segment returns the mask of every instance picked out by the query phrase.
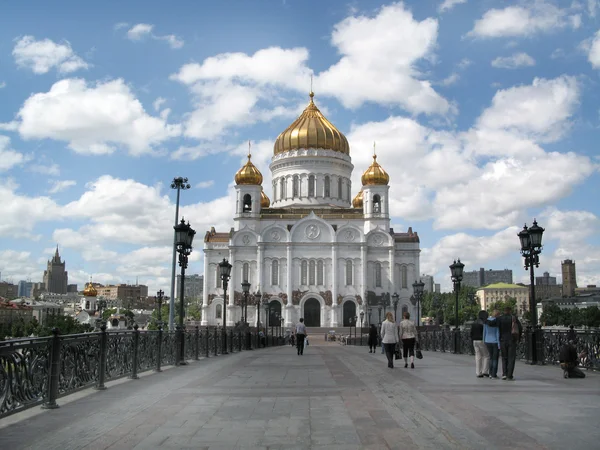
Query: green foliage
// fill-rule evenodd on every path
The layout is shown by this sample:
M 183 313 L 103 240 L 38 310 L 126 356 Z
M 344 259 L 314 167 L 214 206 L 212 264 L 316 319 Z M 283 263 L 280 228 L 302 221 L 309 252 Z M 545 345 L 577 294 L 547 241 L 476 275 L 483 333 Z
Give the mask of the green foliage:
M 201 320 L 201 315 L 202 317 L 200 306 L 199 308 L 198 304 L 194 303 L 194 304 L 190 305 L 187 310 L 187 318 L 194 320 Z
M 46 319 L 44 324 L 40 324 L 34 317 L 31 321 L 25 322 L 21 317 L 9 324 L 0 324 L 0 340 L 2 340 L 7 336 L 15 338 L 34 336 L 42 337 L 52 335 L 52 328 L 58 328 L 61 335 L 72 334 L 76 334 L 94 330 L 93 327 L 87 324 L 78 323 L 72 316 L 50 315 Z
M 545 326 L 568 326 L 572 324 L 577 327 L 584 326 L 595 328 L 600 326 L 600 309 L 595 306 L 580 309 L 576 308 L 568 309 L 562 309 L 557 305 L 553 303 L 545 304 L 540 320 L 540 323 Z
M 516 298 L 510 297 L 507 296 L 504 300 L 497 301 L 492 303 L 488 306 L 488 312 L 491 313 L 495 310 L 497 310 L 503 313 L 506 307 L 510 307 L 514 314 L 516 310 L 517 301 Z
M 448 323 L 454 326 L 455 318 L 456 295 L 454 292 L 446 293 L 434 293 L 426 292 L 423 297 L 421 306 L 422 312 L 421 316 L 435 317 L 439 324 Z M 459 324 L 463 324 L 466 321 L 475 319 L 480 309 L 477 299 L 472 297 L 475 293 L 475 288 L 468 286 L 464 286 L 459 292 L 458 300 Z

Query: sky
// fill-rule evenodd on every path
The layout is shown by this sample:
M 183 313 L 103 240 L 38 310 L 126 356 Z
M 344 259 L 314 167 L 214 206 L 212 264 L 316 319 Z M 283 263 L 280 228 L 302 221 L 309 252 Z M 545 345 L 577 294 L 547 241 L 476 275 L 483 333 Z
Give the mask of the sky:
M 187 177 L 192 188 L 181 193 L 181 213 L 198 232 L 187 273 L 202 273 L 202 243 L 206 230 L 228 231 L 233 224 L 234 199 L 233 176 L 242 164 L 250 140 L 254 161 L 265 177 L 264 190 L 272 198 L 269 165 L 275 139 L 306 106 L 312 77 L 317 106 L 348 137 L 353 165 L 353 197 L 360 188 L 360 176 L 370 163 L 373 142 L 377 143 L 378 161 L 390 175 L 390 204 L 394 231 L 417 230 L 421 240 L 421 272 L 450 290 L 450 265 L 456 257 L 465 263 L 465 270 L 512 268 L 514 282 L 528 282 L 516 233 L 535 219 L 546 229 L 538 274 L 547 271 L 560 282 L 560 260 L 575 259 L 579 286 L 600 283 L 600 160 L 598 150 L 600 118 L 600 0 L 551 1 L 417 0 L 404 2 L 255 0 L 191 1 L 98 2 L 62 1 L 58 5 L 36 0 L 6 3 L 0 14 L 0 279 L 41 281 L 45 265 L 58 244 L 69 270 L 69 282 L 82 285 L 91 277 L 99 283 L 140 283 L 169 292 L 176 193 L 169 187 L 173 177 Z

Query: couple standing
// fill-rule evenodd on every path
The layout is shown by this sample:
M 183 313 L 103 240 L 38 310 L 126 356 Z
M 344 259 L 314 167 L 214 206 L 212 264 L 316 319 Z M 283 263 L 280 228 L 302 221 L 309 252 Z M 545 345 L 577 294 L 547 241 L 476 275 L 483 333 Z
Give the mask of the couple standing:
M 410 321 L 410 315 L 407 311 L 403 313 L 403 320 L 397 325 L 391 312 L 386 312 L 386 320 L 382 323 L 381 330 L 381 336 L 388 362 L 388 368 L 393 368 L 395 348 L 400 339 L 402 342 L 403 354 L 405 361 L 405 368 L 408 368 L 408 355 L 411 359 L 411 368 L 414 369 L 415 344 L 418 335 L 414 322 Z

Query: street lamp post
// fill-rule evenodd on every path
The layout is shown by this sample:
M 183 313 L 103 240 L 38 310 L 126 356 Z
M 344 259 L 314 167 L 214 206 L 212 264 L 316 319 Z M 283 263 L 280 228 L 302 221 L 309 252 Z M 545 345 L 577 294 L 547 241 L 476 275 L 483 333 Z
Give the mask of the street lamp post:
M 459 336 L 458 313 L 458 306 L 460 286 L 462 281 L 463 275 L 464 264 L 460 262 L 459 258 L 457 262 L 456 259 L 453 264 L 449 266 L 451 270 L 451 278 L 453 282 L 453 285 L 456 296 L 455 299 L 455 340 L 455 347 L 454 352 L 455 354 L 459 353 Z
M 352 322 L 353 318 L 351 317 L 348 318 L 349 326 L 349 335 L 351 341 L 352 335 Z
M 381 318 L 382 308 L 382 304 L 379 304 L 378 307 L 379 318 L 378 323 L 381 324 Z
M 360 314 L 361 331 L 360 344 L 362 346 L 363 327 L 363 325 L 364 311 L 361 311 Z
M 354 316 L 354 325 L 355 331 L 354 335 L 355 341 L 357 336 L 357 331 L 356 329 L 358 321 L 358 316 Z
M 251 351 L 250 331 L 249 333 L 248 324 L 247 308 L 248 302 L 248 297 L 251 285 L 246 279 L 242 284 L 242 290 L 244 294 L 244 298 L 243 313 L 244 315 L 242 319 L 242 324 L 246 334 L 246 348 Z
M 415 297 L 417 304 L 417 325 L 419 326 L 421 325 L 420 316 L 420 304 L 422 299 L 424 288 L 424 284 L 420 279 L 418 282 L 416 281 L 412 284 Z
M 175 305 L 174 303 L 175 293 L 175 275 L 176 269 L 177 237 L 175 233 L 174 238 L 172 261 L 172 270 L 169 305 L 170 306 L 169 313 L 169 330 L 174 330 Z M 190 189 L 190 185 L 187 178 L 178 177 L 173 179 L 171 186 L 171 188 L 177 190 L 176 204 L 176 208 L 174 226 L 178 225 L 179 218 L 178 217 L 179 211 L 180 191 Z
M 158 290 L 156 298 L 156 302 L 158 303 L 158 314 L 157 325 L 162 325 L 162 305 L 164 297 L 164 293 L 162 290 Z
M 395 292 L 392 296 L 393 300 L 394 310 L 394 315 L 396 323 L 398 323 L 397 313 L 397 309 L 399 301 L 399 295 L 396 293 Z
M 270 304 L 268 299 L 266 296 L 262 298 L 262 303 L 265 309 L 265 317 L 266 315 L 264 328 L 265 340 L 266 346 L 268 346 L 268 328 L 270 324 Z
M 219 265 L 220 274 L 222 282 L 224 292 L 223 299 L 223 317 L 222 340 L 222 354 L 228 354 L 227 347 L 227 320 L 226 316 L 227 312 L 227 292 L 228 282 L 230 277 L 232 266 L 224 257 L 222 261 Z
M 536 306 L 535 289 L 534 267 L 539 267 L 539 255 L 542 249 L 542 237 L 545 229 L 538 226 L 537 221 L 534 219 L 533 225 L 529 228 L 525 225 L 522 231 L 518 233 L 521 246 L 521 252 L 525 262 L 524 266 L 526 270 L 530 270 L 530 297 L 529 301 L 530 321 L 531 329 L 527 331 L 530 335 L 530 345 L 531 363 L 536 364 L 544 358 L 538 358 L 537 342 L 541 343 L 541 330 L 538 325 Z
M 185 356 L 185 350 L 184 327 L 183 323 L 185 311 L 184 310 L 184 298 L 185 270 L 188 265 L 188 258 L 192 251 L 192 243 L 196 232 L 190 226 L 188 221 L 187 225 L 182 217 L 181 222 L 174 227 L 175 233 L 175 240 L 177 251 L 179 254 L 179 264 L 181 268 L 180 299 L 180 304 L 179 323 L 177 329 L 180 340 L 180 346 L 179 365 L 186 365 Z

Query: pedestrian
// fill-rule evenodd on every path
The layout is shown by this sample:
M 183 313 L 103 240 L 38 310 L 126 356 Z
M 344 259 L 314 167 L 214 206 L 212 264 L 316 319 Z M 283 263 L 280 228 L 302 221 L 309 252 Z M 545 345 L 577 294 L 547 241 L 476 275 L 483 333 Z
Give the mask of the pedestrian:
M 304 324 L 304 319 L 300 317 L 299 322 L 296 326 L 296 339 L 297 349 L 298 355 L 303 355 L 304 345 L 304 341 L 307 335 L 306 328 Z
M 393 368 L 394 352 L 396 344 L 398 341 L 398 331 L 397 326 L 394 320 L 393 314 L 391 312 L 387 312 L 385 318 L 387 319 L 382 323 L 381 330 L 381 336 L 383 345 L 385 349 L 385 353 L 388 361 L 388 368 Z
M 577 341 L 577 334 L 575 330 L 574 329 L 574 325 L 570 324 L 569 329 L 566 334 L 567 341 L 573 341 L 575 344 Z
M 487 319 L 486 323 L 492 327 L 498 327 L 500 338 L 500 349 L 502 360 L 502 380 L 514 381 L 514 370 L 516 359 L 516 349 L 522 335 L 522 325 L 516 316 L 512 314 L 512 307 L 506 307 L 503 315 L 499 317 L 495 321 Z
M 290 338 L 290 342 L 292 347 L 295 346 L 295 335 L 292 331 Z
M 384 345 L 382 339 L 381 332 L 382 324 L 380 321 L 378 325 L 379 331 L 379 344 L 381 348 L 381 354 L 384 354 Z
M 415 369 L 414 368 L 415 345 L 417 336 L 417 330 L 414 322 L 410 320 L 410 314 L 407 310 L 403 314 L 403 319 L 400 323 L 399 327 L 400 331 L 400 337 L 402 341 L 403 351 L 403 355 L 405 362 L 405 368 L 409 367 L 408 366 L 408 356 L 410 356 L 411 369 Z
M 490 356 L 486 345 L 484 341 L 484 325 L 488 315 L 487 311 L 480 311 L 476 322 L 472 324 L 470 331 L 470 336 L 473 343 L 476 366 L 476 375 L 478 378 L 489 377 Z
M 371 324 L 369 329 L 368 342 L 369 349 L 369 353 L 375 353 L 378 345 L 378 333 L 375 324 Z
M 578 368 L 578 356 L 574 340 L 570 340 L 562 346 L 559 352 L 559 359 L 560 365 L 563 370 L 563 374 L 564 378 L 585 378 L 586 375 Z
M 484 325 L 484 341 L 487 348 L 490 360 L 490 364 L 489 375 L 491 379 L 497 379 L 498 366 L 500 350 L 500 344 L 499 331 L 498 327 L 491 327 L 486 322 Z M 499 317 L 500 313 L 498 310 L 494 310 L 491 317 L 487 320 L 495 321 Z

